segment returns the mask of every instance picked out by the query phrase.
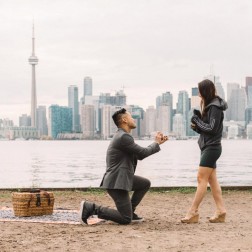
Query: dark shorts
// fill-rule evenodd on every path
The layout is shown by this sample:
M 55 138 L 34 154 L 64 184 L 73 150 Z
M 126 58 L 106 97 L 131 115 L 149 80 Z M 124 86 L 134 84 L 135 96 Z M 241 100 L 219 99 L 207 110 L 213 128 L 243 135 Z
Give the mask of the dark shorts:
M 218 146 L 211 146 L 207 147 L 203 150 L 201 152 L 200 166 L 204 167 L 215 168 L 216 168 L 216 162 L 221 155 L 222 151 L 222 146 L 220 145 L 216 145 Z

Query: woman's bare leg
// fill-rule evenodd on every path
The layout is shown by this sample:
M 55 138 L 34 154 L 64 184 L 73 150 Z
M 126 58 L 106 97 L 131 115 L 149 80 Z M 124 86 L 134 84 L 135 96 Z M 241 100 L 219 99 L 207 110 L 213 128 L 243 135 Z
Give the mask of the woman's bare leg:
M 209 178 L 209 182 L 211 189 L 214 200 L 216 205 L 217 211 L 219 213 L 225 213 L 226 211 L 223 200 L 222 196 L 222 192 L 221 188 L 217 179 L 216 169 L 213 169 L 213 172 Z
M 198 180 L 198 184 L 196 192 L 194 197 L 193 202 L 189 211 L 189 212 L 193 212 L 197 211 L 199 206 L 203 199 L 206 192 L 209 179 L 214 170 L 213 168 L 203 167 L 199 167 L 197 179 Z

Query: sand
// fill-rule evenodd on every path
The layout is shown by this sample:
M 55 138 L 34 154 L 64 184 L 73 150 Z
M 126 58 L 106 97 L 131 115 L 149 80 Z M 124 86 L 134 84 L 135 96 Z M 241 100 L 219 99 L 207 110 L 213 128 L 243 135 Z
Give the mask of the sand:
M 89 226 L 61 224 L 50 224 L 15 222 L 0 222 L 0 251 L 95 251 L 97 252 L 102 251 L 106 252 L 117 251 L 129 252 L 158 251 L 188 251 L 192 252 L 197 251 L 252 251 L 252 191 L 225 191 L 223 194 L 226 206 L 228 211 L 226 223 L 221 223 L 217 224 L 209 223 L 207 218 L 213 214 L 214 210 L 214 203 L 210 192 L 208 191 L 200 208 L 200 222 L 197 224 L 184 224 L 180 223 L 180 218 L 182 218 L 190 205 L 194 194 L 174 191 L 161 192 L 148 192 L 138 208 L 136 213 L 145 218 L 145 222 L 138 224 L 132 224 L 125 226 L 109 222 L 105 224 Z M 72 209 L 78 209 L 80 201 L 85 199 L 99 203 L 108 206 L 114 206 L 113 202 L 106 193 L 71 191 L 55 191 L 55 196 L 56 200 L 55 207 L 62 207 Z M 0 207 L 11 207 L 11 194 L 7 191 L 0 191 Z

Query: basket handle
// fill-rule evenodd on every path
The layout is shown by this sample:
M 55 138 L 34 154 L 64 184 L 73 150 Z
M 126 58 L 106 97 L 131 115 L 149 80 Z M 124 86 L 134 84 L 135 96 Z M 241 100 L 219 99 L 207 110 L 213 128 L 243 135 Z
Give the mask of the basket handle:
M 43 194 L 45 195 L 48 201 L 48 206 L 50 206 L 51 202 L 50 196 L 48 192 L 41 190 L 39 190 L 39 193 L 36 194 L 36 198 L 37 198 L 36 202 L 36 206 L 39 207 L 41 204 L 41 199 L 40 195 Z M 31 195 L 31 196 L 28 202 L 28 207 L 30 207 L 31 200 L 33 199 L 34 195 L 33 196 L 32 191 L 30 191 Z M 38 191 L 37 189 L 36 192 L 38 192 Z

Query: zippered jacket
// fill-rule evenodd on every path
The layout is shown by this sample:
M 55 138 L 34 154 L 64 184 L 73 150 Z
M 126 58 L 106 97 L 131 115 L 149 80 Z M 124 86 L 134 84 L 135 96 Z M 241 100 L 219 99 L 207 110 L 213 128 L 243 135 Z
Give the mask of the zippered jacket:
M 195 126 L 194 130 L 200 134 L 198 141 L 199 146 L 201 150 L 202 150 L 208 146 L 216 145 L 220 145 L 221 143 L 222 134 L 223 130 L 223 123 L 224 115 L 223 111 L 225 111 L 228 107 L 227 103 L 221 98 L 217 96 L 206 106 L 205 111 L 203 118 L 201 116 L 196 110 L 194 114 L 191 119 L 191 122 L 196 125 Z

